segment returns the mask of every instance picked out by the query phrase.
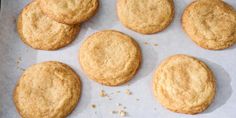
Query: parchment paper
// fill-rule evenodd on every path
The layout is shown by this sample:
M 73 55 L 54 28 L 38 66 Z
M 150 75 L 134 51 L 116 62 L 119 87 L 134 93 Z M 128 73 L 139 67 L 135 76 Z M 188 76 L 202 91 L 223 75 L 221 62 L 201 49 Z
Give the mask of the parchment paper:
M 32 49 L 21 42 L 16 31 L 16 20 L 20 11 L 30 0 L 2 0 L 2 7 L 0 15 L 0 118 L 18 118 L 19 116 L 13 103 L 12 96 L 15 85 L 24 69 L 33 64 L 40 62 L 52 60 L 64 62 L 72 67 L 80 75 L 83 85 L 82 96 L 78 105 L 69 118 L 118 118 L 120 114 L 112 114 L 111 111 L 119 109 L 119 103 L 127 108 L 125 110 L 130 118 L 203 118 L 236 118 L 236 45 L 228 49 L 220 51 L 210 51 L 201 48 L 192 42 L 182 30 L 180 21 L 183 10 L 192 0 L 175 0 L 176 14 L 173 22 L 167 29 L 160 33 L 153 35 L 142 35 L 134 32 L 124 27 L 118 20 L 116 13 L 115 0 L 100 0 L 101 4 L 97 15 L 87 22 L 82 25 L 81 30 L 77 38 L 72 44 L 65 48 L 55 51 L 39 51 Z M 217 94 L 214 103 L 203 113 L 196 115 L 188 115 L 171 112 L 162 107 L 154 97 L 152 93 L 152 76 L 154 71 L 161 61 L 169 56 L 182 53 L 194 56 L 202 60 L 208 64 L 215 74 L 217 82 Z M 116 87 L 108 87 L 98 84 L 93 81 L 88 79 L 82 71 L 77 58 L 79 47 L 86 37 L 97 31 L 105 29 L 114 29 L 125 33 L 133 37 L 139 44 L 142 49 L 143 61 L 142 66 L 133 80 L 122 86 Z M 108 97 L 100 97 L 99 94 L 102 89 L 110 96 Z M 236 8 L 236 0 L 225 0 L 235 8 Z M 131 91 L 132 95 L 126 95 L 124 91 L 128 89 Z M 96 105 L 96 109 L 91 107 L 92 103 Z

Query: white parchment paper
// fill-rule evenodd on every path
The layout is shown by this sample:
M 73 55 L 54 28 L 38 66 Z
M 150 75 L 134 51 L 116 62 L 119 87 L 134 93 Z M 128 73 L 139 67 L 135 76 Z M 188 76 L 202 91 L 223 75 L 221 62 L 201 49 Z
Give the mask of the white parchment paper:
M 130 118 L 214 118 L 236 118 L 236 45 L 228 49 L 220 51 L 211 51 L 200 48 L 192 42 L 182 30 L 180 21 L 183 10 L 192 0 L 175 0 L 175 6 L 176 14 L 173 22 L 167 29 L 160 33 L 153 35 L 142 35 L 128 29 L 121 25 L 116 15 L 116 8 L 115 6 L 116 0 L 100 0 L 101 4 L 97 15 L 87 22 L 82 25 L 81 30 L 77 38 L 72 44 L 65 48 L 55 51 L 39 51 L 32 49 L 21 42 L 16 30 L 16 20 L 20 11 L 31 0 L 2 0 L 2 6 L 0 16 L 0 118 L 18 118 L 19 116 L 15 108 L 12 98 L 13 90 L 17 81 L 24 69 L 33 64 L 40 62 L 52 60 L 64 62 L 72 67 L 80 75 L 83 85 L 82 96 L 78 105 L 69 118 L 118 118 L 119 114 L 112 114 L 111 111 L 119 109 L 119 103 L 126 107 L 125 111 L 127 111 Z M 213 71 L 216 77 L 217 83 L 217 93 L 214 103 L 204 112 L 197 115 L 188 115 L 171 112 L 162 107 L 154 97 L 152 94 L 152 75 L 157 66 L 164 59 L 169 56 L 182 53 L 194 56 L 206 62 Z M 106 29 L 114 29 L 125 33 L 133 37 L 139 44 L 142 50 L 143 60 L 142 66 L 133 80 L 122 86 L 116 87 L 108 87 L 98 84 L 93 81 L 88 79 L 82 71 L 78 62 L 77 56 L 79 47 L 86 37 L 97 31 Z M 99 96 L 99 94 L 102 89 L 110 96 L 110 100 L 106 97 L 104 98 Z M 225 0 L 235 8 L 236 8 L 236 0 Z M 131 91 L 133 95 L 127 95 L 124 91 L 128 89 Z M 96 105 L 96 109 L 91 107 L 92 103 Z M 158 43 L 158 47 L 154 45 Z M 116 92 L 120 90 L 120 94 Z

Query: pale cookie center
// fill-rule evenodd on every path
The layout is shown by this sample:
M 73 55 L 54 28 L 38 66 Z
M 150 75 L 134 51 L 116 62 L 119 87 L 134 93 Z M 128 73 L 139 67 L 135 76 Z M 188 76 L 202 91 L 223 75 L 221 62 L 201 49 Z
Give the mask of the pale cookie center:
M 128 11 L 130 11 L 130 15 L 126 16 L 131 20 L 127 20 L 130 21 L 137 20 L 140 24 L 142 26 L 146 25 L 149 26 L 156 25 L 161 26 L 165 24 L 166 23 L 166 19 L 167 17 L 169 18 L 171 14 L 171 8 L 170 3 L 169 3 L 165 0 L 142 0 L 133 0 L 129 2 L 128 1 L 127 6 L 131 6 L 132 7 L 127 7 Z M 166 6 L 163 6 L 164 5 Z
M 158 81 L 158 85 L 155 86 L 158 88 L 158 94 L 160 94 L 160 99 L 165 100 L 165 104 L 169 106 L 181 108 L 189 108 L 204 104 L 205 103 L 209 101 L 207 101 L 211 96 L 213 91 L 213 86 L 209 81 L 209 74 L 205 67 L 198 63 L 194 62 L 187 62 L 187 61 L 179 63 L 177 61 L 170 64 L 168 64 L 164 65 L 160 71 L 159 69 L 158 77 L 160 78 L 156 81 Z
M 103 42 L 103 44 L 93 47 L 94 52 L 95 52 L 93 56 L 95 62 L 97 62 L 97 66 L 102 68 L 102 70 L 105 69 L 107 69 L 103 71 L 109 72 L 107 71 L 115 70 L 119 70 L 123 69 L 126 63 L 129 59 L 130 57 L 129 53 L 128 46 L 125 42 L 119 41 L 113 41 L 111 40 L 107 42 Z

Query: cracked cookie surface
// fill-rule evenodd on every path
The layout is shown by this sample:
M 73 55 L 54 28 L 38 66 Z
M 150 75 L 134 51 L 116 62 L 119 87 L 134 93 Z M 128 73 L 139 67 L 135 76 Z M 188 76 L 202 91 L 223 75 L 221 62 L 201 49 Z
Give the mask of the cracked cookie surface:
M 97 32 L 88 37 L 84 42 L 80 48 L 79 55 L 79 59 L 81 66 L 84 71 L 89 77 L 89 78 L 94 80 L 98 82 L 99 83 L 110 86 L 115 86 L 120 85 L 128 81 L 133 77 L 137 70 L 140 64 L 141 60 L 141 53 L 138 44 L 130 37 L 120 32 L 112 30 L 107 30 L 103 31 Z
M 144 34 L 151 34 L 159 32 L 165 29 L 171 22 L 174 16 L 174 4 L 173 0 L 118 0 L 117 3 L 117 10 L 118 16 L 122 24 L 123 24 L 127 27 L 137 32 Z
M 22 41 L 33 48 L 43 50 L 56 50 L 60 48 L 64 47 L 71 43 L 75 38 L 80 27 L 73 25 L 72 26 L 59 23 L 51 19 L 45 15 L 42 11 L 39 6 L 39 0 L 35 0 L 25 7 L 20 14 L 18 19 L 17 26 L 18 32 L 20 36 Z
M 64 23 L 67 24 L 76 24 L 81 23 L 88 20 L 90 18 L 96 14 L 99 5 L 99 1 L 97 0 L 40 0 L 40 4 L 41 8 L 45 14 L 46 14 L 50 17 L 58 22 Z
M 191 38 L 195 43 L 204 48 L 212 50 L 218 50 L 227 48 L 231 46 L 236 43 L 236 11 L 229 5 L 221 0 L 199 0 L 192 3 L 186 8 L 182 17 L 182 25 L 185 31 Z
M 22 75 L 15 88 L 14 93 L 14 102 L 18 111 L 23 118 L 63 118 L 70 114 L 73 110 L 77 104 L 80 97 L 81 89 L 81 85 L 80 80 L 77 74 L 68 66 L 62 63 L 58 62 L 51 61 L 49 62 L 45 62 L 33 65 L 27 69 Z
M 199 113 L 205 110 L 212 102 L 214 98 L 216 90 L 216 85 L 214 77 L 212 72 L 207 66 L 207 65 L 200 61 L 195 58 L 185 55 L 176 55 L 168 58 L 163 61 L 154 74 L 153 81 L 153 88 L 154 94 L 160 103 L 162 105 L 166 108 L 172 111 L 180 113 L 190 114 L 194 114 Z

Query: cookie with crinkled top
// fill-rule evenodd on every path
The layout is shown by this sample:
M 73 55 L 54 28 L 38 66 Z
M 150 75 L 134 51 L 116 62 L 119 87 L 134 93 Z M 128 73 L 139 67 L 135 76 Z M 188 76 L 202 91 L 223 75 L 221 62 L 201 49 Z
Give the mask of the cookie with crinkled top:
M 228 4 L 221 0 L 198 0 L 193 2 L 185 9 L 185 10 L 182 17 L 182 24 L 183 28 L 185 31 L 196 44 L 204 48 L 211 50 L 219 50 L 227 48 L 231 46 L 236 43 L 236 11 Z
M 33 65 L 25 70 L 17 84 L 14 91 L 14 96 L 13 96 L 16 107 L 22 118 L 63 118 L 69 115 L 73 110 L 76 106 L 79 100 L 81 92 L 81 85 L 80 80 L 77 74 L 67 65 L 60 62 L 51 61 L 47 62 L 40 63 Z
M 67 25 L 60 23 L 57 22 L 46 16 L 42 11 L 39 6 L 39 1 L 41 0 L 35 0 L 25 7 L 20 14 L 18 20 L 17 25 L 17 29 L 21 39 L 24 43 L 30 46 L 35 49 L 46 50 L 56 50 L 60 48 L 64 47 L 70 44 L 75 38 L 79 30 L 79 26 L 77 25 Z
M 171 22 L 174 16 L 174 4 L 173 0 L 118 0 L 117 3 L 117 13 L 121 23 L 130 29 L 143 34 L 151 34 L 159 32 L 165 29 Z
M 174 55 L 164 60 L 160 65 L 154 74 L 153 79 L 153 89 L 155 97 L 157 98 L 161 105 L 170 110 L 175 112 L 189 114 L 196 114 L 201 112 L 205 110 L 212 102 L 214 98 L 216 91 L 216 83 L 212 71 L 201 61 L 193 57 L 185 55 Z
M 79 61 L 84 72 L 88 75 L 90 79 L 94 80 L 99 83 L 110 86 L 117 86 L 123 84 L 132 79 L 138 69 L 139 66 L 141 61 L 141 52 L 139 47 L 137 43 L 129 36 L 120 32 L 112 30 L 106 30 L 104 31 L 100 31 L 93 34 L 87 38 L 81 46 L 80 48 L 79 55 Z

